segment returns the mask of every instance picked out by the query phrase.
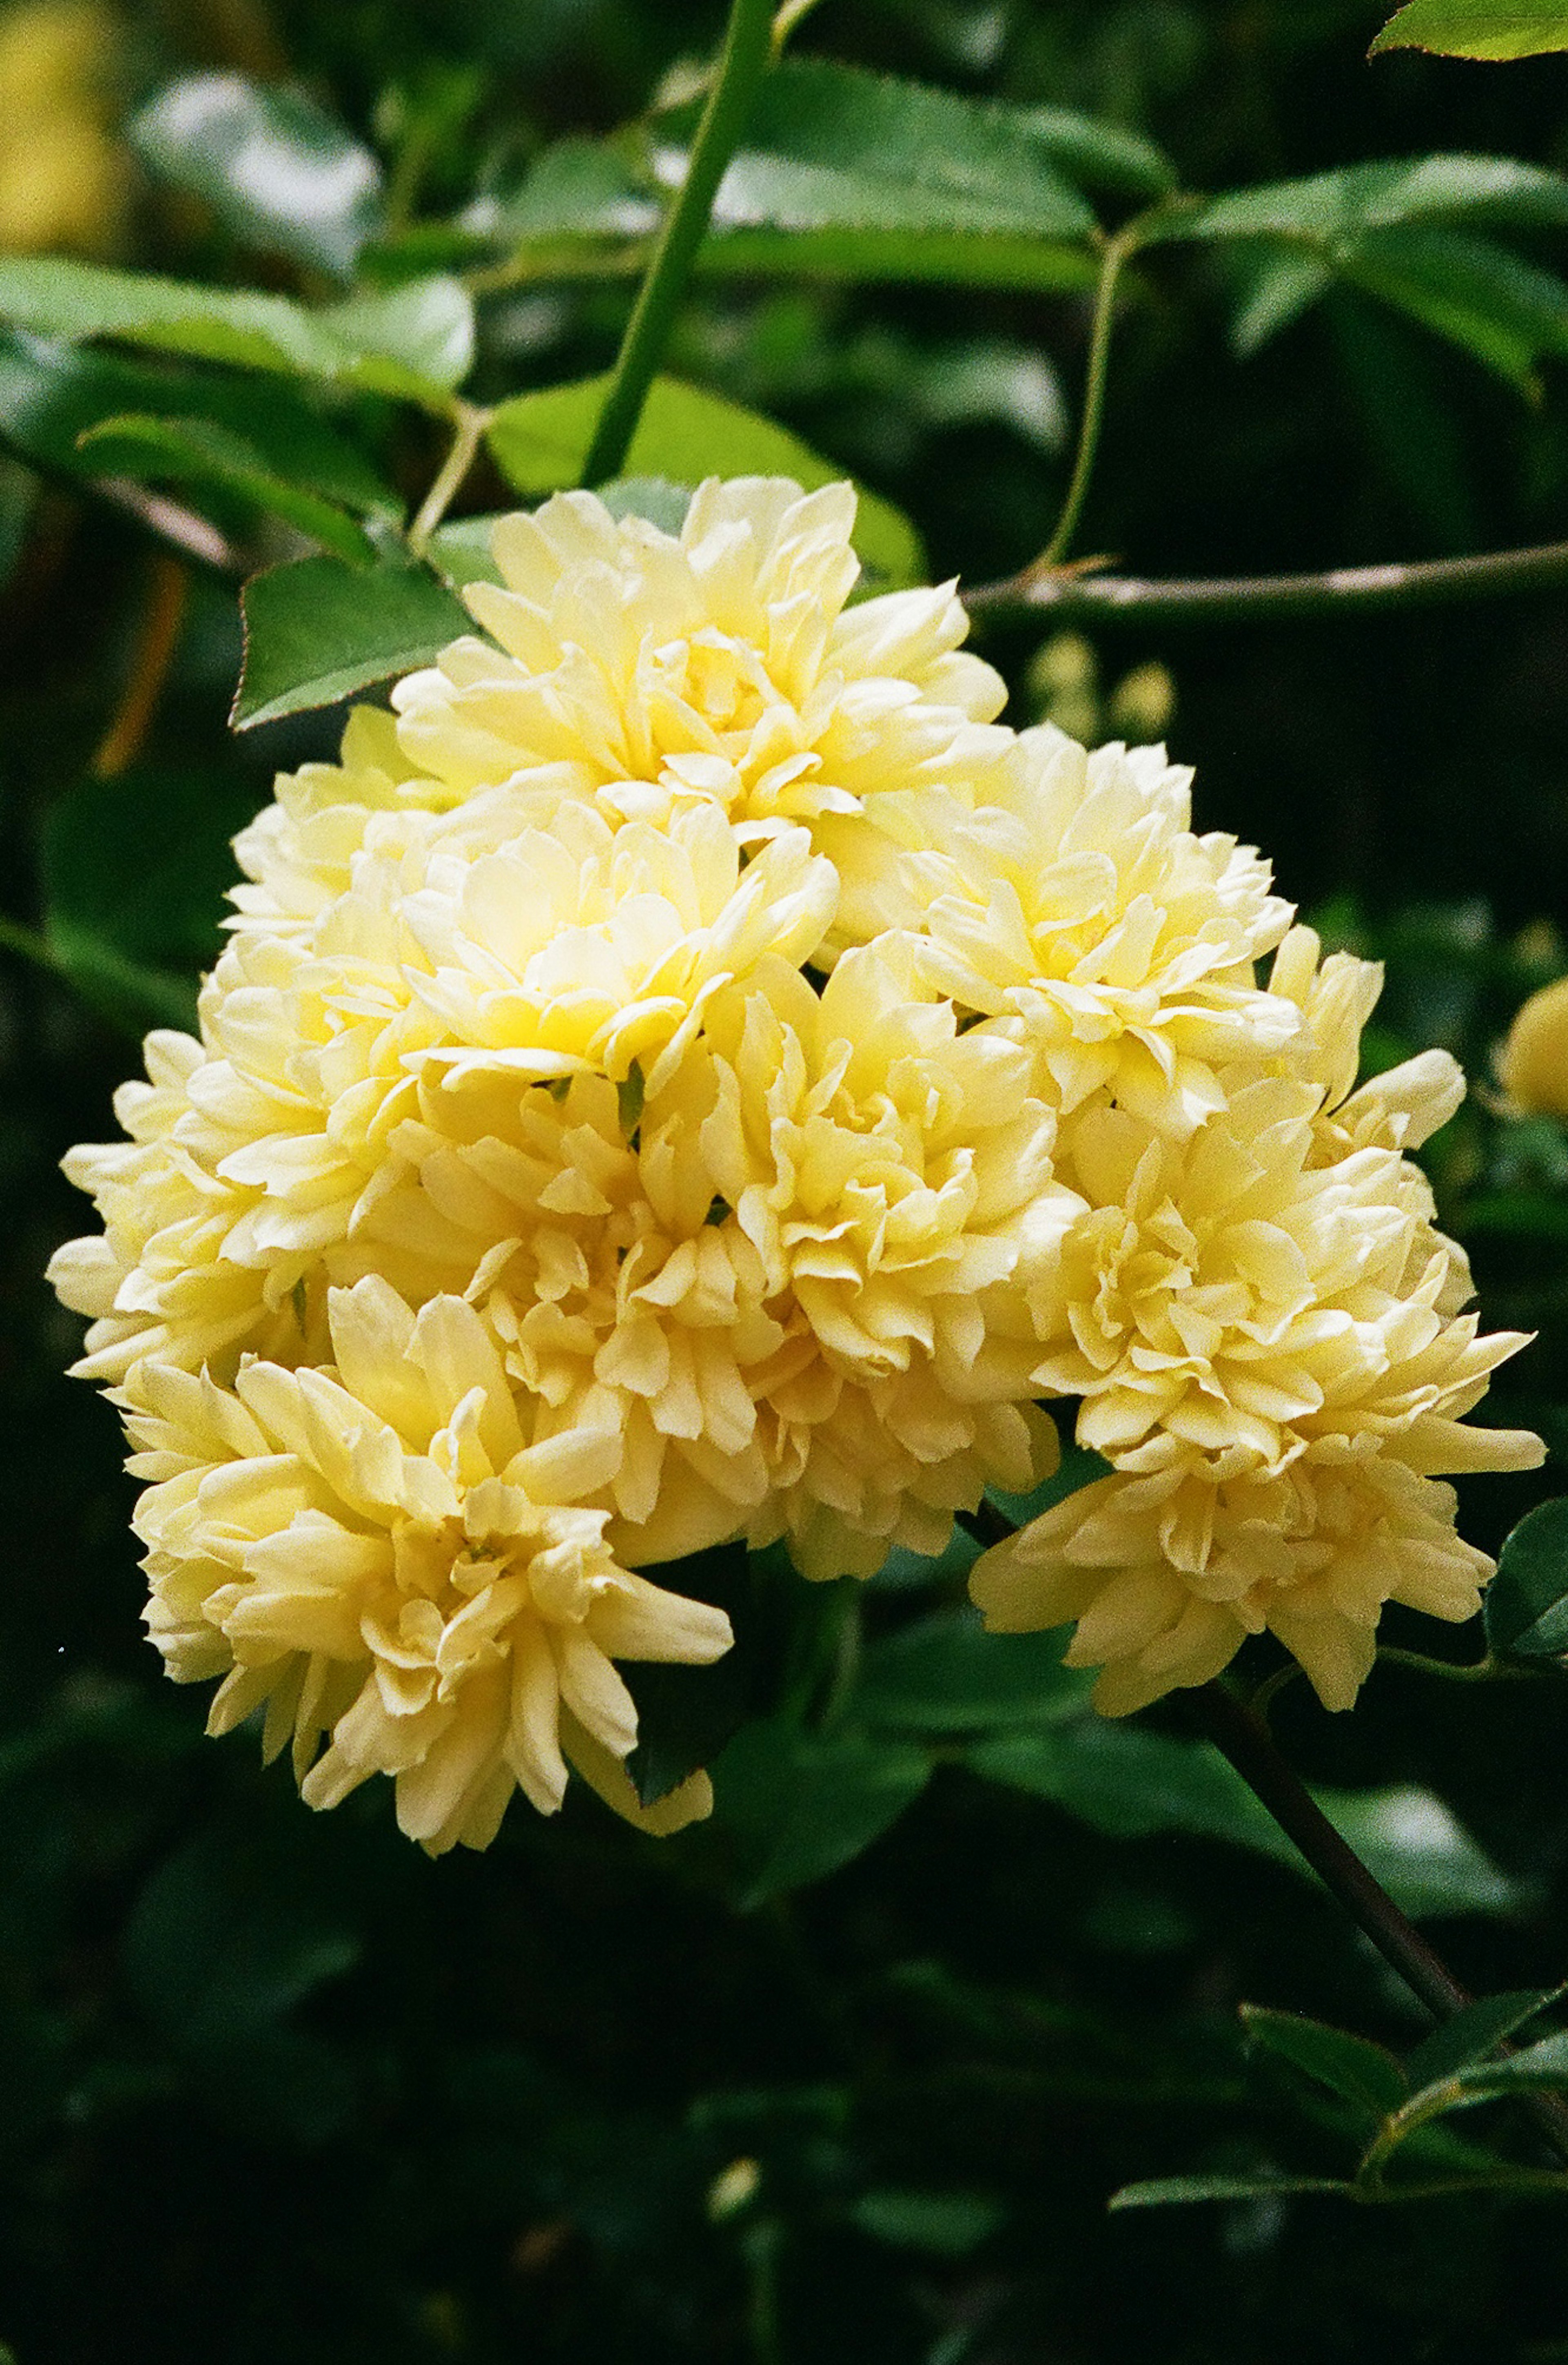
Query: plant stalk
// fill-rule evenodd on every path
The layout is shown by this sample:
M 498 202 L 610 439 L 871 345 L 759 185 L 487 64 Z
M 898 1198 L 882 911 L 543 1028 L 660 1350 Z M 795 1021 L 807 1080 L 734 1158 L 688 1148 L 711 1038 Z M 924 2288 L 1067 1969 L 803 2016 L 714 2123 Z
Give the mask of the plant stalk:
M 1103 250 L 1095 298 L 1079 439 L 1070 481 L 1055 529 L 1036 566 L 1042 571 L 1060 566 L 1070 549 L 1087 496 L 1096 458 L 1103 420 L 1114 318 L 1115 298 L 1122 268 L 1137 246 L 1144 217 L 1137 217 L 1107 240 Z
M 493 415 L 486 409 L 460 400 L 456 409 L 454 437 L 445 458 L 408 532 L 409 545 L 418 557 L 426 557 L 431 539 L 474 465 L 484 434 Z
M 690 153 L 687 173 L 666 217 L 625 333 L 608 395 L 596 425 L 582 475 L 585 486 L 596 486 L 620 475 L 708 224 L 721 179 L 739 140 L 754 95 L 768 62 L 774 36 L 771 0 L 733 0 L 724 46 Z

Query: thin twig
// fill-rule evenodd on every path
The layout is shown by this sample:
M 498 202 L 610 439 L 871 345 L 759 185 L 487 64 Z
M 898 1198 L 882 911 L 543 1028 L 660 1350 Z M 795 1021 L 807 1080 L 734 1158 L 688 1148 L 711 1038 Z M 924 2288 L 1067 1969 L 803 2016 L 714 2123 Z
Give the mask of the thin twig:
M 87 489 L 107 503 L 125 511 L 160 539 L 208 567 L 238 579 L 252 570 L 243 552 L 205 518 L 174 499 L 125 477 L 93 479 Z
M 1071 476 L 1056 526 L 1037 565 L 1043 570 L 1056 567 L 1065 559 L 1080 520 L 1092 478 L 1103 421 L 1117 289 L 1122 269 L 1136 247 L 1140 217 L 1107 240 L 1103 250 L 1094 305 L 1079 440 Z
M 1264 577 L 1159 581 L 1035 564 L 1015 577 L 962 591 L 963 603 L 977 616 L 1036 611 L 1060 622 L 1151 624 L 1270 622 L 1283 617 L 1329 616 L 1549 591 L 1568 587 L 1568 541 L 1523 549 L 1451 559 L 1338 568 L 1323 572 Z
M 620 475 L 706 230 L 720 182 L 738 141 L 754 94 L 768 63 L 773 23 L 770 0 L 732 0 L 728 28 L 716 75 L 691 149 L 685 177 L 667 211 L 624 336 L 610 389 L 594 431 L 583 474 L 583 483 L 592 487 Z
M 127 681 L 118 704 L 89 768 L 99 779 L 116 779 L 135 760 L 155 715 L 178 643 L 187 604 L 189 579 L 187 565 L 165 551 L 152 554 L 150 581 Z
M 410 549 L 420 558 L 426 555 L 430 541 L 475 463 L 482 438 L 492 421 L 493 412 L 458 398 L 455 407 L 454 438 L 446 456 L 409 528 L 408 537 Z

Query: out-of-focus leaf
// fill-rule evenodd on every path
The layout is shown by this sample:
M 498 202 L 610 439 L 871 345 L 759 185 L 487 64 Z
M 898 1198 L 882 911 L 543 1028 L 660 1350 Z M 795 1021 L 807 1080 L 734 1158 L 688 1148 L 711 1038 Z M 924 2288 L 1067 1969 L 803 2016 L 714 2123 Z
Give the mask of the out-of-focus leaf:
M 185 772 L 140 768 L 109 781 L 83 780 L 51 805 L 44 825 L 41 863 L 48 940 L 84 997 L 135 1036 L 152 1025 L 191 1028 L 195 1015 L 195 972 L 217 957 L 224 893 L 236 874 L 230 840 L 253 815 L 255 798 L 225 771 Z
M 848 2215 L 858 2229 L 889 2245 L 950 2258 L 967 2257 L 1000 2227 L 1007 2214 L 1002 2204 L 987 2195 L 963 2192 L 934 2192 L 888 2189 L 867 2191 L 852 2204 Z
M 1568 221 L 1568 179 L 1541 167 L 1505 158 L 1442 154 L 1358 164 L 1300 180 L 1237 192 L 1150 226 L 1147 240 L 1221 240 L 1270 234 L 1341 249 L 1373 230 L 1421 224 L 1508 222 L 1520 226 L 1553 226 Z
M 73 342 L 107 338 L 230 364 L 381 392 L 444 411 L 450 389 L 463 375 L 472 350 L 472 306 L 458 282 L 441 277 L 316 312 L 273 294 L 230 291 L 52 257 L 0 258 L 0 320 L 38 334 Z
M 1453 555 L 1475 547 L 1482 531 L 1468 445 L 1453 404 L 1446 354 L 1415 326 L 1350 286 L 1340 286 L 1325 308 L 1327 323 L 1351 394 L 1384 473 L 1423 533 L 1439 551 Z M 1392 1066 L 1409 1054 L 1403 1041 L 1363 1040 L 1363 1073 L 1374 1057 Z
M 1231 263 L 1232 302 L 1230 331 L 1232 347 L 1239 357 L 1248 358 L 1316 303 L 1334 283 L 1334 274 L 1326 263 L 1310 253 L 1260 241 L 1238 244 Z
M 1409 0 L 1376 37 L 1370 50 L 1372 55 L 1401 47 L 1418 48 L 1439 54 L 1487 61 L 1507 61 L 1568 49 L 1568 10 L 1560 0 Z
M 239 495 L 286 521 L 352 566 L 372 563 L 375 551 L 361 527 L 336 506 L 272 474 L 255 445 L 215 422 L 201 419 L 175 420 L 132 414 L 108 419 L 80 438 L 80 451 L 102 474 L 197 484 Z
M 1407 1914 L 1417 1919 L 1450 1914 L 1509 1914 L 1519 1909 L 1521 1888 L 1495 1864 L 1439 1798 L 1416 1785 L 1364 1790 L 1316 1788 L 1313 1795 L 1330 1821 Z
M 92 348 L 49 342 L 22 332 L 0 331 L 0 432 L 29 457 L 52 469 L 102 473 L 106 462 L 84 451 L 81 439 L 107 419 L 129 414 L 207 422 L 247 443 L 270 475 L 319 494 L 361 515 L 397 518 L 402 505 L 354 445 L 317 414 L 305 389 L 287 384 L 139 362 Z
M 1113 2211 L 1204 2202 L 1228 2202 L 1315 2193 L 1350 2193 L 1353 2188 L 1348 2180 L 1293 2176 L 1260 2171 L 1251 2174 L 1195 2175 L 1146 2180 L 1123 2187 L 1112 2195 L 1106 2206 Z
M 1484 1624 L 1489 1643 L 1494 1651 L 1522 1659 L 1553 1659 L 1568 1653 L 1568 1497 L 1560 1497 L 1537 1507 L 1521 1519 L 1504 1542 L 1495 1575 L 1484 1597 Z
M 1481 363 L 1530 392 L 1534 387 L 1534 365 L 1540 357 L 1568 355 L 1568 286 L 1557 276 L 1483 239 L 1443 230 L 1401 230 L 1376 232 L 1360 240 L 1339 266 L 1347 279 L 1409 314 L 1427 328 L 1470 351 Z
M 1156 198 L 1175 189 L 1179 175 L 1170 159 L 1144 136 L 1069 109 L 1043 106 L 1018 109 L 1016 118 L 1021 136 L 1040 147 L 1071 183 L 1088 189 L 1100 189 L 1131 197 Z
M 1541 2010 L 1562 1999 L 1563 1989 L 1519 1991 L 1481 1998 L 1436 2029 L 1406 2056 L 1406 2072 L 1411 2089 L 1418 2091 L 1481 2061 Z
M 344 277 L 351 275 L 362 245 L 383 226 L 382 185 L 379 163 L 341 123 L 303 93 L 256 84 L 237 73 L 202 73 L 181 76 L 158 93 L 131 120 L 127 134 L 139 157 L 154 174 L 209 203 L 220 221 L 244 243 Z
M 714 1826 L 732 1849 L 737 1902 L 745 1910 L 834 1873 L 860 1855 L 892 1824 L 924 1790 L 932 1767 L 928 1754 L 911 1743 L 844 1730 L 824 1735 L 778 1719 L 751 1724 L 737 1734 L 711 1768 L 715 1794 Z
M 1474 2062 L 1455 2073 L 1453 2080 L 1468 2101 L 1479 2101 L 1510 2093 L 1536 2090 L 1568 2091 L 1568 2031 L 1550 2035 L 1501 2060 Z
M 1087 239 L 1095 226 L 1092 211 L 1057 169 L 1062 142 L 1048 116 L 1043 129 L 1030 112 L 878 74 L 824 59 L 787 59 L 763 84 L 714 203 L 718 226 L 790 230 L 1010 233 L 1053 241 Z M 666 184 L 678 184 L 696 113 L 690 108 L 666 117 L 655 128 L 655 170 Z
M 656 229 L 662 209 L 659 195 L 635 181 L 618 146 L 573 137 L 543 150 L 519 190 L 502 204 L 481 199 L 464 219 L 475 230 L 502 237 L 532 252 L 565 248 L 567 261 L 573 242 L 645 238 Z
M 1294 2068 L 1377 2121 L 1401 2107 L 1409 2099 L 1409 2087 L 1402 2065 L 1392 2053 L 1364 2038 L 1296 2013 L 1243 2005 L 1241 2016 L 1254 2042 L 1290 2063 Z
M 628 455 L 627 475 L 693 486 L 708 476 L 780 475 L 795 477 L 808 491 L 846 475 L 787 431 L 752 410 L 670 377 L 659 377 L 652 387 Z M 577 482 L 610 380 L 606 375 L 523 395 L 498 407 L 487 432 L 491 452 L 509 480 L 525 496 L 538 496 Z M 901 510 L 872 494 L 860 493 L 855 546 L 883 586 L 901 586 L 921 579 L 924 562 L 917 533 Z
M 875 1726 L 946 1733 L 1033 1724 L 1081 1712 L 1091 1677 L 1061 1664 L 1062 1634 L 988 1634 L 972 1609 L 938 1612 L 866 1649 L 854 1698 L 854 1713 Z
M 250 579 L 241 595 L 245 630 L 245 661 L 234 712 L 235 728 L 242 729 L 312 708 L 330 705 L 375 683 L 431 662 L 450 641 L 473 630 L 472 619 L 453 594 L 421 568 L 385 566 L 371 570 L 351 568 L 333 557 L 312 557 L 273 568 Z

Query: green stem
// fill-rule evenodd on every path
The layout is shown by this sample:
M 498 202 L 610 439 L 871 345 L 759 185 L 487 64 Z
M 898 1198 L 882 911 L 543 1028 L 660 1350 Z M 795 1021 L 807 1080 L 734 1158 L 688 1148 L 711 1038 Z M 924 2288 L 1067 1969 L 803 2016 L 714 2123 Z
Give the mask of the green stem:
M 1490 1653 L 1479 1662 L 1455 1664 L 1401 1648 L 1379 1645 L 1376 1655 L 1378 1664 L 1395 1665 L 1455 1683 L 1469 1684 L 1526 1680 L 1546 1676 L 1552 1669 L 1505 1664 Z
M 472 467 L 493 414 L 488 409 L 458 399 L 455 411 L 454 438 L 445 459 L 409 528 L 408 538 L 410 549 L 421 559 L 427 555 L 429 543 Z
M 1141 215 L 1124 226 L 1104 244 L 1096 290 L 1080 434 L 1071 477 L 1057 525 L 1036 565 L 1042 570 L 1060 566 L 1071 544 L 1088 493 L 1095 462 L 1103 421 L 1118 283 L 1123 267 L 1135 250 L 1147 218 Z
M 668 210 L 624 335 L 610 390 L 599 418 L 584 467 L 583 483 L 592 487 L 620 475 L 710 219 L 713 201 L 769 58 L 773 19 L 769 0 L 733 0 L 723 50 L 691 151 L 685 178 Z

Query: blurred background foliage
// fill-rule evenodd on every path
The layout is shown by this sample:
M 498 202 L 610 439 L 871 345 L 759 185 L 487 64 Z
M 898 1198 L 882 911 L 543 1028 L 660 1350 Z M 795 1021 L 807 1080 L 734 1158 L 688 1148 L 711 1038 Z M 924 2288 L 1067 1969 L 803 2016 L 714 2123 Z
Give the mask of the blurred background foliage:
M 1476 2196 L 1392 2211 L 1261 2195 L 1218 2208 L 1108 2216 L 1113 2189 L 1179 2170 L 1342 2172 L 1345 2116 L 1238 2020 L 1242 2001 L 1301 2008 L 1406 2047 L 1420 2033 L 1412 2005 L 1170 1709 L 1130 1731 L 1094 1724 L 1048 1646 L 980 1652 L 958 1603 L 966 1550 L 935 1569 L 897 1559 L 860 1605 L 827 1587 L 786 1618 L 766 1562 L 756 1573 L 736 1677 L 755 1723 L 728 1752 L 719 1826 L 655 1849 L 575 1794 L 556 1826 L 514 1811 L 490 1855 L 428 1863 L 398 1836 L 379 1789 L 316 1820 L 243 1740 L 202 1742 L 203 1701 L 163 1686 L 145 1643 L 113 1420 L 62 1373 L 76 1337 L 39 1275 L 83 1213 L 54 1170 L 67 1144 L 103 1136 L 136 1027 L 178 1014 L 214 945 L 228 838 L 287 767 L 330 748 L 330 714 L 227 733 L 241 644 L 233 585 L 84 489 L 69 435 L 28 409 L 58 358 L 8 336 L 0 358 L 1 819 L 9 919 L 0 926 L 6 1566 L 0 1623 L 0 2338 L 17 2363 L 702 2365 L 1101 2365 L 1568 2358 L 1562 2204 Z M 1259 840 L 1327 938 L 1387 959 L 1375 1062 L 1438 1040 L 1466 1059 L 1477 1090 L 1428 1153 L 1447 1218 L 1471 1248 L 1490 1317 L 1542 1332 L 1494 1399 L 1568 1453 L 1568 1131 L 1508 1111 L 1490 1081 L 1495 1049 L 1522 998 L 1568 967 L 1568 622 L 1561 596 L 1398 616 L 1080 635 L 998 621 L 984 636 L 1026 713 L 1087 734 L 1160 735 L 1196 767 L 1199 823 Z M 722 11 L 671 0 L 55 0 L 0 9 L 0 242 L 320 298 L 345 253 L 281 259 L 262 207 L 249 220 L 159 149 L 160 93 L 196 67 L 282 86 L 330 157 L 343 125 L 384 166 L 366 267 L 388 285 L 507 208 L 538 154 L 689 91 Z M 1225 332 L 1247 290 L 1201 245 L 1140 262 L 1118 339 L 1103 452 L 1080 544 L 1146 576 L 1221 575 L 1501 548 L 1568 533 L 1563 322 L 1509 374 L 1342 284 L 1244 361 Z M 795 48 L 1096 120 L 1159 142 L 1193 189 L 1234 189 L 1383 156 L 1479 151 L 1568 170 L 1568 62 L 1497 70 L 1363 54 L 1380 15 L 1361 0 L 824 0 Z M 1002 577 L 1040 549 L 1063 495 L 1089 325 L 1084 293 L 705 281 L 682 311 L 670 367 L 774 417 L 915 519 L 936 572 Z M 1568 1959 L 1568 1694 L 1552 1682 L 1466 1688 L 1388 1667 L 1351 1719 L 1328 1720 L 1293 1685 L 1276 1709 L 1284 1744 L 1477 1990 L 1550 1985 Z M 501 288 L 482 306 L 476 389 L 488 400 L 605 369 L 627 313 L 627 283 L 588 276 Z M 391 499 L 418 502 L 442 454 L 439 428 L 370 394 L 353 398 L 356 448 Z M 1494 1548 L 1529 1494 L 1497 1480 L 1469 1487 L 1467 1531 Z M 146 405 L 103 351 L 80 423 Z M 266 537 L 243 483 L 206 502 L 216 532 Z M 510 498 L 488 460 L 463 494 L 476 511 Z M 1527 250 L 1560 263 L 1562 230 L 1536 230 Z

